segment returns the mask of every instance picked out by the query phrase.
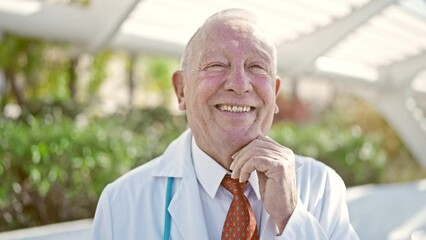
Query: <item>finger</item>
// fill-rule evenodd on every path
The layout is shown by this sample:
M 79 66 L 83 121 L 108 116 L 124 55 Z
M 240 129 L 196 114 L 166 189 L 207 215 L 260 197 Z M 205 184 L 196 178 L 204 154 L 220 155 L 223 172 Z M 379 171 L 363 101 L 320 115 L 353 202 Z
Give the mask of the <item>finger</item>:
M 255 170 L 256 170 L 256 166 L 255 162 L 257 162 L 259 158 L 257 157 L 253 157 L 255 158 L 250 159 L 250 161 L 245 162 L 245 163 L 242 167 L 240 171 L 239 180 L 241 182 L 247 182 L 250 177 L 251 173 Z
M 273 139 L 266 135 L 267 136 L 262 135 L 258 135 L 257 139 L 265 141 L 274 143 L 278 145 L 282 145 L 280 144 Z
M 234 170 L 235 160 L 236 156 L 241 152 L 241 150 L 245 148 L 248 144 L 244 146 L 234 153 L 231 157 L 231 159 L 233 159 L 232 163 L 231 161 L 230 170 L 234 171 L 232 170 Z M 251 143 L 250 141 L 249 145 Z
M 234 156 L 234 160 L 231 164 L 230 168 L 232 171 L 231 177 L 235 179 L 239 178 L 240 169 L 245 163 L 247 161 L 251 158 L 257 156 L 270 158 L 272 160 L 279 160 L 285 158 L 285 152 L 287 151 L 285 148 L 270 141 L 255 139 L 237 152 Z
M 273 143 L 272 142 L 258 139 L 255 139 L 235 153 L 233 156 L 234 161 L 235 160 L 239 158 L 240 158 L 241 155 L 246 155 L 248 151 L 254 152 L 260 148 L 271 149 L 269 150 L 279 151 L 279 146 L 277 146 Z
M 271 160 L 267 158 L 259 156 L 252 158 L 243 165 L 240 171 L 239 181 L 242 182 L 248 181 L 252 172 L 256 170 L 256 171 L 260 172 L 264 172 L 268 170 L 268 166 L 270 166 Z
M 268 136 L 265 136 L 259 135 L 257 139 L 261 141 L 264 141 L 270 143 L 271 149 L 282 152 L 285 155 L 290 155 L 290 156 L 294 155 L 294 153 L 291 149 L 284 146 L 277 142 L 273 139 Z
M 248 160 L 249 162 L 252 158 L 261 157 L 266 155 L 268 154 L 263 153 L 260 151 L 255 151 L 251 152 L 245 152 L 244 154 L 240 154 L 234 159 L 233 164 L 232 172 L 231 176 L 233 179 L 237 179 L 241 177 L 240 176 L 241 168 L 245 165 Z
M 231 169 L 232 169 L 231 178 L 236 179 L 238 179 L 240 174 L 240 169 L 242 165 L 245 162 L 241 161 L 238 161 L 234 160 L 233 165 Z
M 287 157 L 276 151 L 262 148 L 258 147 L 254 147 L 258 149 L 253 152 L 248 151 L 243 155 L 239 155 L 239 157 L 234 160 L 234 165 L 231 177 L 235 179 L 241 178 L 242 168 L 248 164 L 248 162 L 257 161 L 255 162 L 262 161 L 262 165 L 256 165 L 256 171 L 263 172 L 267 170 L 266 166 L 267 164 L 271 166 L 277 166 L 281 162 L 287 158 Z
M 287 149 L 286 148 L 269 142 L 265 142 L 260 140 L 256 140 L 251 144 L 247 146 L 243 149 L 235 156 L 233 164 L 233 170 L 235 170 L 236 166 L 240 166 L 243 164 L 239 162 L 242 161 L 251 157 L 256 156 L 265 156 L 276 160 L 285 159 L 287 158 L 287 155 L 291 154 L 291 151 Z
M 254 160 L 253 161 L 249 161 L 245 163 L 241 169 L 239 177 L 239 182 L 244 182 L 248 181 L 249 178 L 252 172 L 256 170 L 255 165 L 253 162 Z
M 252 156 L 264 156 L 272 158 L 277 159 L 281 158 L 285 153 L 279 148 L 274 148 L 263 144 L 253 145 L 252 147 L 241 152 L 236 159 L 237 160 L 248 158 Z
M 241 167 L 250 159 L 257 156 L 261 157 L 265 157 L 270 160 L 281 161 L 290 160 L 294 158 L 294 155 L 291 149 L 285 147 L 277 143 L 268 137 L 263 136 L 259 135 L 258 137 L 242 148 L 233 155 L 233 161 L 231 164 L 230 168 L 232 171 L 231 177 L 235 179 L 239 178 Z
M 255 156 L 259 156 L 264 155 L 266 154 L 264 150 L 260 149 L 262 148 L 256 145 L 259 145 L 255 143 L 256 139 L 238 151 L 234 158 L 233 162 L 232 162 L 230 167 L 232 171 L 231 177 L 235 179 L 239 178 L 240 170 L 241 168 L 245 163 L 247 161 L 251 158 Z

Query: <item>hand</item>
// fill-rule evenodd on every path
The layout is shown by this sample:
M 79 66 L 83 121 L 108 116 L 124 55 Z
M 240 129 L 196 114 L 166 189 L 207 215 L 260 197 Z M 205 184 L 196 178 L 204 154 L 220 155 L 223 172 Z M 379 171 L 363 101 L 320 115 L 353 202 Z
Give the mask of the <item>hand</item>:
M 239 178 L 240 183 L 248 180 L 251 173 L 256 169 L 259 181 L 259 188 L 262 200 L 265 208 L 272 218 L 277 226 L 281 234 L 296 206 L 298 197 L 297 194 L 295 164 L 295 157 L 292 150 L 280 145 L 269 137 L 259 136 L 233 155 L 234 160 L 229 168 L 233 171 L 231 177 L 235 179 Z

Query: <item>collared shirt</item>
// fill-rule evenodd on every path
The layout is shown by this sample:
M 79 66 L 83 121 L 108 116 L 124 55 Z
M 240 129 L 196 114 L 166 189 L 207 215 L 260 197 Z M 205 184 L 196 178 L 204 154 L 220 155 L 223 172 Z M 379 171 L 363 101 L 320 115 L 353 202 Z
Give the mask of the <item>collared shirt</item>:
M 221 239 L 221 235 L 223 227 L 230 204 L 232 200 L 233 196 L 230 192 L 220 185 L 225 175 L 229 173 L 229 172 L 199 148 L 192 137 L 192 157 L 196 175 L 197 177 L 204 213 L 209 239 Z M 263 206 L 259 190 L 257 173 L 253 171 L 245 187 L 244 194 L 247 197 L 254 212 L 260 235 L 261 232 L 260 227 Z

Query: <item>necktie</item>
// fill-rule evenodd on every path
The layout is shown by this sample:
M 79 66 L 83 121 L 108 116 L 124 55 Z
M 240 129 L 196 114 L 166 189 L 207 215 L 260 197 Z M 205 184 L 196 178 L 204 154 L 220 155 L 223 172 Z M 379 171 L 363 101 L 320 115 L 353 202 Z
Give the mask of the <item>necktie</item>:
M 244 189 L 245 183 L 239 183 L 238 179 L 233 179 L 228 175 L 226 175 L 221 184 L 223 187 L 233 194 L 233 199 L 230 205 L 225 221 L 223 228 L 222 235 L 222 240 L 259 240 L 258 231 L 254 214 L 249 202 L 247 198 L 244 194 Z

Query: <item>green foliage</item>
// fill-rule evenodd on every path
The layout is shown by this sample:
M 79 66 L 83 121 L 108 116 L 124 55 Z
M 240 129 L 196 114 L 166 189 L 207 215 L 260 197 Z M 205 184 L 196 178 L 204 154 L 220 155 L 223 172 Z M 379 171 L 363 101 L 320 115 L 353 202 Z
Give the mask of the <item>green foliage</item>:
M 136 72 L 139 76 L 138 78 L 142 80 L 140 83 L 140 87 L 146 91 L 156 93 L 162 97 L 161 102 L 162 105 L 170 105 L 171 101 L 175 100 L 173 91 L 172 80 L 171 82 L 172 75 L 175 70 L 179 69 L 179 64 L 177 60 L 158 57 L 141 57 L 138 61 Z
M 92 65 L 93 65 L 91 73 L 91 77 L 89 81 L 88 90 L 89 94 L 95 94 L 107 76 L 106 70 L 109 60 L 111 59 L 112 53 L 108 51 L 101 51 L 103 52 L 98 52 L 94 57 Z
M 17 89 L 24 98 L 28 102 L 45 98 L 69 100 L 68 84 L 69 80 L 69 66 L 70 62 L 68 50 L 65 45 L 56 43 L 48 43 L 33 39 L 29 39 L 7 34 L 5 34 L 0 42 L 0 70 L 8 74 L 12 81 L 17 81 L 18 77 L 23 80 L 23 87 Z
M 42 46 L 41 42 L 36 40 L 23 38 L 21 37 L 5 34 L 0 42 L 0 68 L 12 73 L 19 72 L 23 65 L 27 65 L 27 59 L 29 59 L 28 63 L 32 63 L 33 57 L 39 53 L 38 49 Z M 28 57 L 26 56 L 29 49 L 34 53 Z M 27 68 L 27 70 L 32 68 L 33 66 Z
M 173 117 L 163 108 L 139 111 L 126 116 L 115 116 L 87 121 L 83 115 L 77 116 L 75 121 L 61 115 L 46 115 L 42 117 L 30 117 L 23 121 L 14 121 L 0 118 L 0 131 L 2 135 L 0 142 L 0 176 L 2 180 L 0 184 L 0 231 L 89 217 L 93 216 L 98 197 L 106 184 L 112 181 L 125 172 L 161 154 L 167 144 L 185 128 L 185 119 L 181 117 Z
M 426 172 L 408 151 L 403 142 L 398 135 L 384 118 L 369 104 L 353 97 L 341 95 L 334 103 L 333 111 L 340 120 L 347 127 L 356 126 L 364 135 L 372 137 L 378 140 L 381 149 L 386 152 L 386 163 L 382 172 L 380 182 L 383 183 L 393 183 L 409 181 L 426 178 Z
M 278 123 L 274 125 L 271 131 L 270 136 L 285 146 L 293 150 L 296 154 L 313 157 L 327 164 L 337 171 L 342 177 L 348 186 L 379 182 L 386 163 L 387 156 L 381 145 L 381 138 L 374 134 L 363 133 L 358 125 L 349 126 L 345 125 L 339 118 L 330 115 L 318 122 L 302 125 L 291 123 Z
M 177 62 L 173 60 L 161 58 L 149 58 L 145 59 L 146 75 L 145 86 L 149 89 L 154 91 L 171 90 L 172 88 L 171 81 L 171 77 L 174 70 L 178 69 Z
M 38 103 L 47 102 L 45 103 L 58 102 L 63 103 L 67 101 L 75 103 L 74 99 L 71 99 L 71 88 L 75 87 L 70 84 L 78 81 L 75 66 L 72 65 L 73 59 L 71 52 L 67 45 L 62 43 L 46 42 L 34 39 L 25 38 L 9 34 L 5 34 L 0 42 L 0 70 L 6 73 L 10 81 L 15 82 L 18 93 L 9 90 L 5 95 L 0 95 L 0 110 L 8 103 L 17 102 L 20 98 L 24 103 L 24 113 L 28 112 L 36 116 L 38 110 L 43 107 L 38 105 Z M 95 54 L 88 70 L 88 78 L 87 89 L 77 89 L 85 91 L 91 96 L 95 95 L 107 76 L 107 66 L 113 54 L 109 51 L 103 51 Z M 79 104 L 88 105 L 88 101 Z M 17 85 L 18 80 L 22 80 Z

